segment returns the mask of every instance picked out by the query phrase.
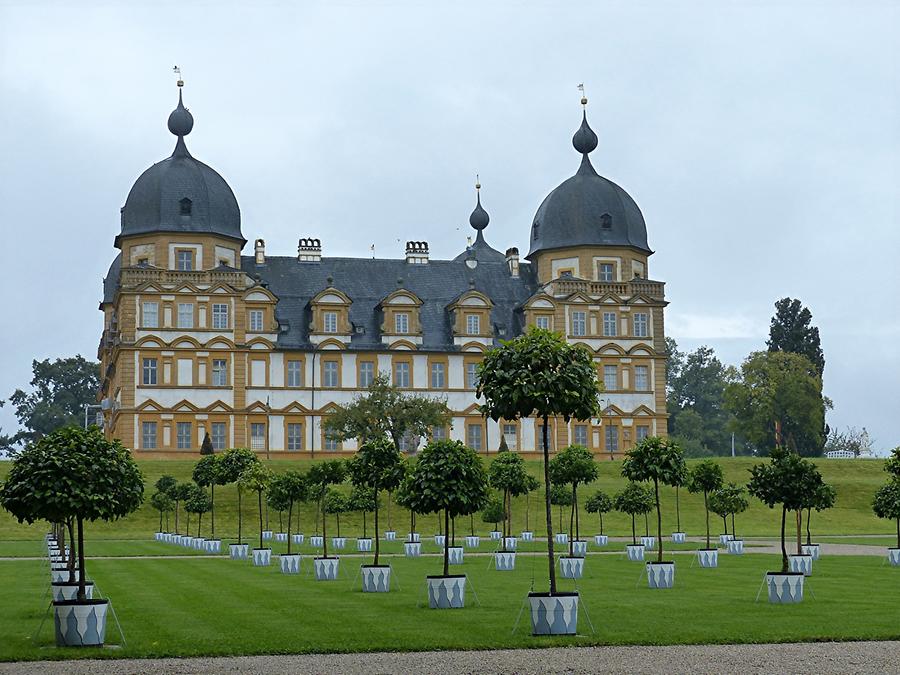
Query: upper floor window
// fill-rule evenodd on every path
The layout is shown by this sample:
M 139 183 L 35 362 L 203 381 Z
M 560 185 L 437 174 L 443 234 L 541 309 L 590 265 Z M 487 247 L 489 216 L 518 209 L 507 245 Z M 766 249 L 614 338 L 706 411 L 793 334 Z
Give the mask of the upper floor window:
M 159 328 L 158 304 L 157 302 L 142 302 L 142 323 L 145 328 Z
M 214 450 L 221 450 L 225 448 L 227 443 L 226 434 L 226 423 L 222 422 L 211 422 L 210 437 Z
M 609 213 L 605 213 L 600 216 L 601 226 L 602 229 L 611 229 L 612 225 L 612 218 Z
M 180 215 L 185 216 L 191 215 L 192 211 L 192 201 L 188 198 L 182 198 L 179 203 L 180 207 Z
M 339 365 L 337 361 L 329 360 L 323 362 L 323 386 L 333 388 L 338 386 L 338 381 Z
M 262 332 L 264 328 L 264 312 L 261 310 L 250 310 L 249 315 L 249 328 L 250 332 Z
M 194 307 L 193 303 L 178 303 L 178 311 L 177 328 L 192 329 L 194 326 Z
M 398 362 L 394 364 L 394 385 L 403 388 L 410 388 L 410 364 L 407 362 Z
M 603 312 L 603 336 L 617 336 L 617 318 L 615 312 Z
M 614 281 L 614 265 L 611 263 L 598 263 L 598 280 L 605 282 L 610 282 Z
M 586 336 L 586 313 L 583 311 L 574 311 L 572 314 L 572 336 Z
M 144 358 L 142 364 L 142 384 L 147 385 L 156 385 L 158 373 L 157 368 L 157 358 Z
M 648 337 L 648 315 L 645 313 L 635 313 L 633 317 L 633 332 L 635 337 Z
M 431 378 L 430 385 L 432 389 L 444 389 L 446 380 L 445 373 L 445 364 L 442 362 L 436 362 L 431 364 Z
M 471 362 L 466 364 L 465 379 L 465 385 L 467 389 L 476 389 L 478 384 L 478 363 Z
M 605 365 L 604 369 L 603 380 L 605 391 L 615 391 L 618 387 L 618 368 L 614 365 Z
M 146 421 L 142 423 L 142 449 L 155 449 L 157 446 L 157 423 Z
M 634 367 L 634 389 L 640 391 L 647 391 L 650 389 L 649 382 L 649 370 L 648 366 L 639 366 Z
M 338 317 L 337 312 L 329 311 L 323 312 L 323 331 L 327 333 L 338 333 L 337 322 Z
M 301 387 L 303 384 L 303 362 L 299 360 L 289 360 L 287 363 L 287 387 Z
M 466 314 L 466 333 L 469 335 L 478 335 L 481 333 L 480 324 L 480 315 L 476 314 Z
M 217 303 L 212 305 L 212 323 L 214 329 L 228 329 L 229 325 L 228 318 L 228 304 L 219 304 Z
M 177 422 L 176 427 L 176 441 L 178 449 L 190 449 L 192 446 L 192 422 Z
M 360 388 L 366 388 L 370 387 L 374 380 L 375 370 L 375 364 L 371 361 L 361 361 L 359 365 L 359 384 Z
M 187 249 L 180 249 L 176 251 L 176 269 L 180 271 L 192 271 L 194 268 L 194 251 Z
M 394 315 L 395 321 L 395 332 L 399 334 L 405 334 L 409 333 L 409 313 L 397 313 Z
M 214 359 L 212 363 L 212 386 L 228 386 L 228 376 L 227 361 L 224 359 Z

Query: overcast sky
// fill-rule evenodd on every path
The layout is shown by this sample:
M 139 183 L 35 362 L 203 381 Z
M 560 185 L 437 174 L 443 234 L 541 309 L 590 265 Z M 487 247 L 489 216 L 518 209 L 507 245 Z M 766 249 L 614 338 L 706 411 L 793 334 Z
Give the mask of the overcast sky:
M 185 102 L 196 119 L 187 147 L 227 179 L 241 206 L 244 237 L 265 238 L 269 255 L 295 255 L 299 236 L 321 237 L 325 255 L 367 256 L 374 242 L 378 257 L 402 257 L 405 240 L 428 240 L 433 257 L 450 258 L 465 248 L 476 171 L 481 175 L 484 205 L 492 217 L 485 237 L 496 249 L 526 249 L 530 223 L 545 194 L 576 171 L 579 159 L 569 142 L 580 121 L 578 82 L 587 88 L 589 121 L 601 140 L 592 157 L 596 170 L 624 187 L 644 210 L 651 248 L 650 277 L 667 282 L 667 332 L 685 349 L 709 343 L 727 363 L 738 364 L 751 350 L 763 348 L 776 299 L 797 296 L 812 310 L 826 354 L 825 389 L 835 406 L 828 419 L 832 427 L 866 426 L 881 450 L 900 445 L 900 296 L 898 202 L 898 2 L 460 3 L 233 3 L 45 3 L 0 1 L 0 220 L 5 291 L 0 296 L 0 399 L 29 380 L 31 359 L 81 354 L 94 358 L 103 321 L 97 307 L 119 225 L 119 211 L 136 177 L 175 147 L 165 121 L 177 98 L 172 65 L 183 69 Z M 16 426 L 9 406 L 0 410 L 0 427 L 9 432 Z

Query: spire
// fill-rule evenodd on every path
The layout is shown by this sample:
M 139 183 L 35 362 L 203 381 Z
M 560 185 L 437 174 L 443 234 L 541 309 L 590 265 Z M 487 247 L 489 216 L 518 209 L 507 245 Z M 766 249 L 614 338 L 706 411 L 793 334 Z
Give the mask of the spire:
M 490 220 L 488 213 L 484 210 L 480 202 L 480 193 L 481 185 L 476 174 L 476 182 L 475 186 L 477 203 L 475 208 L 471 214 L 469 220 L 470 226 L 478 232 L 478 237 L 481 238 L 482 236 L 481 232 L 486 228 Z
M 168 118 L 167 125 L 170 132 L 178 137 L 178 139 L 173 156 L 190 156 L 188 151 L 184 142 L 184 137 L 190 133 L 193 127 L 194 122 L 192 114 L 183 106 L 182 91 L 184 83 L 180 78 L 180 70 L 176 65 L 175 70 L 179 77 L 177 82 L 179 97 L 177 107 L 170 114 Z
M 572 138 L 572 143 L 575 149 L 583 155 L 581 166 L 578 173 L 596 173 L 591 164 L 588 155 L 598 146 L 598 137 L 588 124 L 586 117 L 586 108 L 588 100 L 584 94 L 584 88 L 583 84 L 578 87 L 582 94 L 581 101 L 583 108 L 583 117 L 581 125 Z

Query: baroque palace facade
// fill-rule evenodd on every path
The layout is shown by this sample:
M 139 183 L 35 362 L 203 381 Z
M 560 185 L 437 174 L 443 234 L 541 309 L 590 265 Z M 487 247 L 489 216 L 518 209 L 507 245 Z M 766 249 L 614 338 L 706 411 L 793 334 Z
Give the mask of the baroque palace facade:
M 105 432 L 143 456 L 167 457 L 197 452 L 207 432 L 216 450 L 239 445 L 274 454 L 354 451 L 353 442 L 338 443 L 324 434 L 322 419 L 363 392 L 377 373 L 386 373 L 399 388 L 445 399 L 454 417 L 448 428 L 432 430 L 435 436 L 459 439 L 481 452 L 496 451 L 502 434 L 513 451 L 532 452 L 540 448 L 540 423 L 532 419 L 496 423 L 478 415 L 475 370 L 485 350 L 534 326 L 551 329 L 592 350 L 601 384 L 602 416 L 591 420 L 551 423 L 554 449 L 578 442 L 602 457 L 617 458 L 644 435 L 666 435 L 665 386 L 664 283 L 649 279 L 647 230 L 639 207 L 622 188 L 597 174 L 589 158 L 598 141 L 585 116 L 572 141 L 581 158 L 577 172 L 551 192 L 539 206 L 530 230 L 528 254 L 520 259 L 518 248 L 496 251 L 484 238 L 489 219 L 478 198 L 470 218 L 475 240 L 451 261 L 430 259 L 427 242 L 407 242 L 404 259 L 323 257 L 320 239 L 300 238 L 297 256 L 267 256 L 264 241 L 256 239 L 251 256 L 241 256 L 245 245 L 237 199 L 221 175 L 189 154 L 185 141 L 194 124 L 179 92 L 179 103 L 168 119 L 168 129 L 178 138 L 172 156 L 151 166 L 136 180 L 121 211 L 121 229 L 114 243 L 119 251 L 103 283 L 104 329 L 99 347 Z

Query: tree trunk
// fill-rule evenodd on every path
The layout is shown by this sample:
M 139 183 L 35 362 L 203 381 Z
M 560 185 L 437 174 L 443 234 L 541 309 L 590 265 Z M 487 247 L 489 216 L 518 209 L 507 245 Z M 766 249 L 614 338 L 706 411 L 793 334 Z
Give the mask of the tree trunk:
M 786 550 L 785 532 L 786 518 L 786 507 L 783 506 L 781 524 L 781 538 L 782 560 L 782 573 L 787 573 L 789 568 L 788 557 Z
M 731 534 L 733 539 L 737 539 L 736 535 L 735 524 L 735 514 L 731 513 L 732 530 Z
M 265 508 L 265 529 L 269 531 L 269 513 L 268 504 L 266 501 Z
M 710 550 L 710 532 L 709 519 L 708 498 L 707 493 L 704 489 L 704 504 L 706 516 L 706 548 Z
M 450 523 L 451 531 L 451 544 L 454 548 L 456 546 L 455 537 L 455 518 L 454 516 L 451 520 L 451 525 Z
M 215 540 L 215 483 L 214 480 L 211 484 L 211 538 Z
M 580 540 L 580 531 L 579 512 L 579 508 L 576 491 L 577 487 L 576 485 L 573 485 L 573 500 L 575 512 L 575 534 L 576 540 Z
M 242 544 L 242 492 L 240 486 L 238 486 L 238 545 Z
M 260 544 L 259 548 L 262 549 L 263 547 L 263 510 L 262 495 L 262 491 L 258 491 L 259 511 L 259 540 Z
M 84 542 L 83 533 L 83 521 L 80 515 L 77 519 L 78 549 L 78 567 L 79 573 L 77 599 L 80 603 L 86 601 L 86 589 L 85 585 L 86 579 L 86 573 L 84 561 L 84 555 L 83 546 Z
M 470 530 L 471 536 L 475 537 L 474 528 L 474 513 L 470 515 Z
M 600 529 L 600 535 L 602 536 L 604 533 L 603 517 L 603 513 L 599 511 Z
M 677 530 L 679 532 L 681 532 L 680 519 L 680 503 L 679 490 L 679 486 L 676 485 L 676 508 Z
M 164 531 L 168 532 L 169 530 L 169 511 L 165 511 L 165 524 L 166 530 Z
M 796 513 L 796 529 L 797 551 L 797 555 L 802 555 L 802 510 L 798 509 Z
M 279 520 L 279 532 L 283 532 L 284 531 L 283 524 L 283 512 L 279 510 L 278 514 Z
M 445 537 L 444 543 L 443 560 L 443 576 L 449 576 L 449 538 Z M 446 508 L 444 510 L 444 526 L 445 532 L 449 527 L 449 514 Z
M 570 511 L 569 536 L 569 556 L 574 557 L 574 527 L 576 506 L 575 491 L 575 485 L 573 482 L 573 488 L 572 503 Z
M 549 451 L 548 428 L 548 415 L 543 415 L 543 447 L 545 494 L 545 511 L 547 534 L 549 579 L 549 591 L 552 596 L 557 593 L 553 541 L 552 514 L 550 500 L 550 492 L 551 486 L 549 472 Z
M 364 509 L 362 513 L 363 517 L 363 538 L 367 538 L 367 513 Z
M 288 518 L 287 541 L 287 555 L 291 555 L 291 528 L 292 524 L 293 504 L 293 500 L 289 500 Z
M 176 535 L 179 534 L 179 501 L 175 499 L 175 531 Z
M 70 553 L 67 560 L 69 574 L 68 583 L 74 583 L 75 560 L 78 553 L 77 549 L 73 522 L 70 517 L 66 522 L 66 527 L 69 531 L 70 549 Z M 63 540 L 62 552 L 65 554 L 65 545 Z
M 649 538 L 649 514 L 650 513 L 646 512 L 644 513 L 645 519 L 645 536 Z
M 636 533 L 635 518 L 635 514 L 632 513 L 632 531 L 633 545 L 636 545 Z
M 341 537 L 340 530 L 340 515 L 338 512 L 336 515 L 337 536 L 339 538 Z
M 202 512 L 198 514 L 198 538 L 201 536 L 202 518 Z
M 657 531 L 658 537 L 658 562 L 663 563 L 663 540 L 662 535 L 661 514 L 658 479 L 654 479 L 654 484 L 658 526 Z
M 388 527 L 389 531 L 392 530 L 392 516 L 391 512 L 392 492 L 388 491 L 387 494 L 387 519 Z M 376 496 L 376 502 L 377 500 L 377 494 Z
M 327 550 L 327 541 L 328 541 L 326 532 L 327 524 L 327 516 L 324 511 L 324 508 L 318 508 L 322 513 L 322 527 L 323 549 L 323 557 L 328 559 Z
M 728 535 L 727 521 L 727 517 L 728 516 L 724 515 L 722 516 L 723 522 L 724 534 Z
M 900 548 L 900 518 L 898 518 L 896 523 L 897 527 L 897 536 L 898 548 Z
M 163 520 L 163 512 L 164 511 L 160 510 L 159 515 L 159 531 L 162 532 Z
M 530 531 L 529 525 L 530 497 L 530 493 L 526 491 L 526 513 L 525 530 Z
M 190 536 L 190 513 L 191 512 L 186 509 L 186 523 L 185 534 L 186 536 Z
M 811 520 L 811 509 L 807 509 L 806 524 L 807 547 L 811 545 L 810 518 Z
M 379 563 L 380 546 L 379 527 L 379 515 L 378 494 L 378 490 L 376 485 L 375 492 L 374 521 L 374 532 L 375 536 L 374 549 L 374 562 L 373 564 L 377 566 Z

